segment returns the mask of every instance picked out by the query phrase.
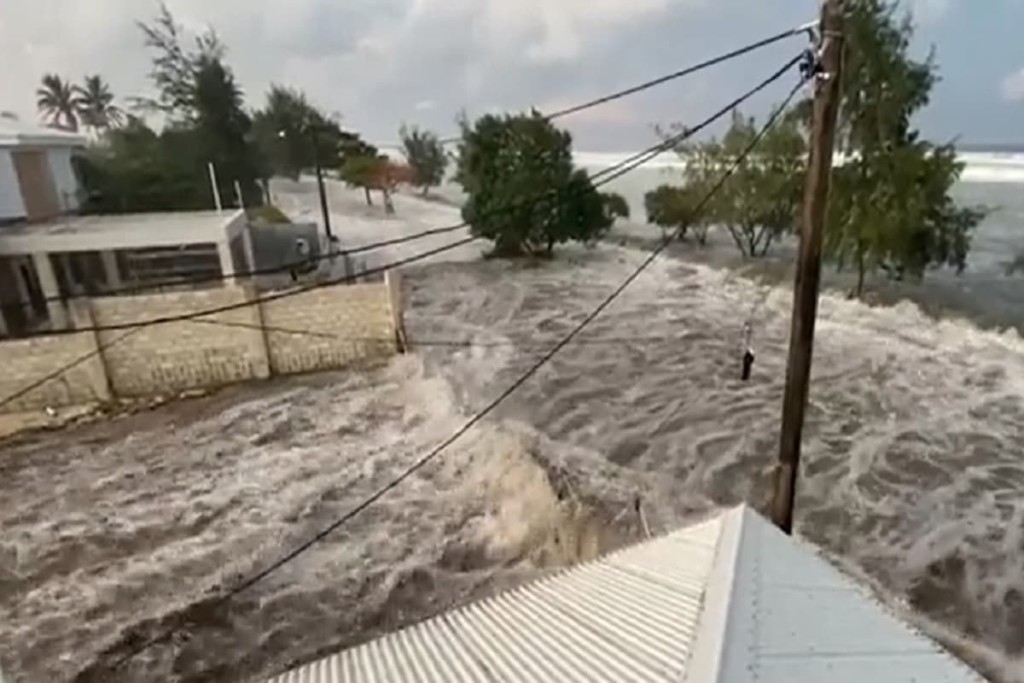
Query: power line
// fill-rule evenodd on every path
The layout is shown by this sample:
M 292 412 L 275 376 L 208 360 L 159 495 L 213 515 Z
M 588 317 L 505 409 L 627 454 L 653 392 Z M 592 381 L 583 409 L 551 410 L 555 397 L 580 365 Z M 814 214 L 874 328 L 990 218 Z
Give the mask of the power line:
M 817 25 L 815 21 L 782 32 L 688 67 L 605 96 L 543 115 L 546 120 L 553 121 L 598 106 L 630 96 L 731 60 L 800 34 L 812 35 L 813 31 Z M 442 139 L 442 144 L 450 144 L 460 141 L 460 136 Z
M 216 599 L 213 604 L 217 607 L 250 588 L 298 557 L 379 500 L 433 460 L 490 414 L 549 362 L 554 356 L 571 343 L 631 285 L 679 235 L 682 228 L 678 228 L 665 238 L 623 282 L 567 334 L 496 398 L 474 415 L 449 437 L 416 461 L 397 476 L 322 530 L 260 571 L 241 582 Z M 702 211 L 753 151 L 770 128 L 776 123 L 806 80 L 802 77 L 783 102 L 779 105 L 743 151 L 728 168 L 695 208 L 695 214 Z M 114 665 L 115 670 L 150 647 L 172 636 L 177 631 L 173 627 L 142 643 L 120 658 Z M 771 81 L 780 79 L 786 72 L 781 71 L 771 77 Z
M 788 30 L 678 71 L 591 101 L 547 114 L 546 119 L 553 120 L 574 114 L 590 108 L 630 96 L 646 90 L 683 77 L 744 55 L 791 37 L 811 31 L 817 22 Z

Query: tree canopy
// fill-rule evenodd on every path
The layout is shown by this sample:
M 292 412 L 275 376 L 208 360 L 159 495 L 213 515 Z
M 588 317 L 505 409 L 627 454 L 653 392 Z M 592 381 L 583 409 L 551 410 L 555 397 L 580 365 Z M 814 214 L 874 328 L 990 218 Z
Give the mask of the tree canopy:
M 439 137 L 434 133 L 414 127 L 410 128 L 403 126 L 400 130 L 400 137 L 402 145 L 402 152 L 415 174 L 414 183 L 420 187 L 425 196 L 431 188 L 439 186 L 443 181 L 449 161 Z
M 939 76 L 932 54 L 919 61 L 909 54 L 914 27 L 909 14 L 899 15 L 896 5 L 880 0 L 854 0 L 846 4 L 846 60 L 842 82 L 838 145 L 847 162 L 835 172 L 824 254 L 840 268 L 854 267 L 858 275 L 856 294 L 861 294 L 867 274 L 880 270 L 891 278 L 922 278 L 929 268 L 946 266 L 964 270 L 973 231 L 986 213 L 982 207 L 959 207 L 949 193 L 963 169 L 952 144 L 936 144 L 923 140 L 913 125 L 913 116 L 929 102 L 931 91 Z
M 97 131 L 103 131 L 123 125 L 126 119 L 124 111 L 113 103 L 115 99 L 108 83 L 99 75 L 92 75 L 85 78 L 83 84 L 73 86 L 75 97 L 75 105 L 82 125 Z
M 842 82 L 837 147 L 844 161 L 834 171 L 824 246 L 825 257 L 841 269 L 853 267 L 858 274 L 857 295 L 862 292 L 866 276 L 877 271 L 896 279 L 923 277 L 930 268 L 951 267 L 961 271 L 966 265 L 973 230 L 986 214 L 982 207 L 959 207 L 949 193 L 963 171 L 953 144 L 937 144 L 923 140 L 913 124 L 913 116 L 927 104 L 939 74 L 932 55 L 916 60 L 909 52 L 914 29 L 909 15 L 899 15 L 896 4 L 883 0 L 848 0 L 845 6 L 846 51 Z M 775 125 L 697 216 L 693 210 L 757 133 L 753 120 L 737 114 L 723 138 L 680 148 L 685 164 L 682 187 L 662 186 L 645 197 L 649 220 L 665 228 L 681 228 L 681 233 L 700 228 L 699 241 L 714 226 L 724 226 L 744 256 L 763 256 L 774 241 L 796 226 L 806 162 L 803 134 L 810 124 L 811 102 L 801 102 Z
M 275 174 L 297 179 L 302 171 L 313 169 L 318 159 L 325 168 L 339 167 L 347 146 L 356 141 L 358 136 L 343 130 L 337 122 L 309 102 L 305 94 L 298 90 L 275 84 L 268 90 L 265 107 L 254 112 L 254 137 L 271 170 Z
M 601 194 L 605 212 L 609 219 L 613 221 L 617 218 L 630 218 L 630 208 L 626 199 L 620 194 L 610 192 Z
M 507 256 L 551 254 L 554 246 L 571 240 L 587 242 L 598 239 L 612 225 L 603 200 L 584 170 L 574 169 L 569 133 L 559 130 L 537 112 L 529 114 L 480 117 L 472 126 L 464 120 L 456 180 L 462 185 L 468 197 L 463 209 L 463 217 L 471 225 L 471 233 L 494 241 L 494 255 Z
M 52 125 L 74 132 L 78 132 L 79 122 L 79 112 L 73 85 L 56 74 L 45 74 L 40 85 L 36 92 L 37 98 L 37 107 L 41 114 L 49 120 Z
M 195 39 L 191 46 L 164 5 L 160 12 L 153 24 L 139 23 L 147 46 L 153 51 L 153 67 L 150 74 L 157 96 L 139 99 L 145 109 L 157 109 L 166 115 L 166 123 L 159 135 L 138 118 L 130 118 L 124 128 L 108 130 L 101 142 L 77 161 L 86 194 L 85 211 L 118 212 L 201 209 L 213 206 L 207 164 L 214 163 L 222 202 L 230 206 L 236 199 L 236 182 L 242 191 L 241 201 L 247 206 L 261 205 L 263 196 L 257 182 L 268 174 L 251 139 L 252 122 L 244 107 L 243 93 L 224 60 L 225 50 L 212 32 Z M 89 94 L 90 125 L 114 121 L 108 90 L 100 78 L 87 79 L 83 92 Z
M 760 130 L 754 118 L 735 113 L 728 129 L 722 138 L 680 146 L 677 150 L 684 162 L 683 181 L 680 187 L 662 186 L 647 194 L 645 201 L 649 221 L 662 227 L 663 231 L 678 230 L 682 239 L 692 232 L 700 244 L 704 244 L 711 227 L 721 226 L 728 232 L 738 250 L 746 257 L 763 257 L 777 239 L 792 229 L 796 221 L 803 182 L 805 145 L 797 119 L 785 116 L 765 133 L 752 153 L 744 156 Z M 723 185 L 722 179 L 734 165 L 735 169 Z

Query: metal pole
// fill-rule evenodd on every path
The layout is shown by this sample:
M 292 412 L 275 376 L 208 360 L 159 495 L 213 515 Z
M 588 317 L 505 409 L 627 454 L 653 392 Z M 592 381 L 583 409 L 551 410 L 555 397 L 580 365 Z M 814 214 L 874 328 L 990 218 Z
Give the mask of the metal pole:
M 787 534 L 792 534 L 795 495 L 800 462 L 800 448 L 809 388 L 820 279 L 822 240 L 831 176 L 836 123 L 841 96 L 840 89 L 843 42 L 842 30 L 843 18 L 843 0 L 824 0 L 821 17 L 820 48 L 820 70 L 813 83 L 815 91 L 813 124 L 810 137 L 810 151 L 802 217 L 800 245 L 794 290 L 794 303 L 783 409 L 779 457 L 772 510 L 772 521 Z
M 319 155 L 318 139 L 315 126 L 310 128 L 314 159 L 322 217 L 327 238 L 330 246 L 334 240 L 331 226 L 328 205 L 321 163 Z
M 212 161 L 208 163 L 208 167 L 209 175 L 217 212 L 222 212 L 223 209 L 221 199 L 216 173 L 215 167 Z

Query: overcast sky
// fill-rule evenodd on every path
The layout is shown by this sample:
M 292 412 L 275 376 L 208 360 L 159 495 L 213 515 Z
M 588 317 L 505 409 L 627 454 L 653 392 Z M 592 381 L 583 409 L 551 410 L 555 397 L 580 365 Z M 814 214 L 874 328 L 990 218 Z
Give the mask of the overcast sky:
M 313 101 L 377 143 L 393 140 L 401 122 L 417 123 L 450 135 L 460 109 L 475 115 L 493 109 L 553 108 L 591 98 L 685 66 L 692 62 L 816 18 L 818 0 L 169 0 L 168 4 L 181 24 L 195 31 L 213 25 L 229 48 L 228 58 L 251 106 L 261 105 L 268 84 L 275 82 L 303 89 Z M 1024 0 L 904 0 L 915 11 L 919 26 L 916 49 L 922 55 L 934 44 L 943 79 L 920 123 L 928 135 L 977 142 L 1024 141 L 1024 50 L 1018 34 L 1024 23 Z M 34 91 L 43 73 L 54 72 L 76 81 L 88 73 L 102 73 L 120 97 L 146 93 L 149 58 L 134 20 L 154 17 L 158 5 L 148 0 L 0 0 L 0 110 L 10 110 L 27 120 L 35 119 Z M 606 151 L 635 149 L 651 143 L 653 125 L 698 119 L 768 74 L 803 45 L 797 39 L 721 68 L 566 120 L 580 148 Z M 752 113 L 762 113 L 792 85 L 789 79 L 751 105 Z

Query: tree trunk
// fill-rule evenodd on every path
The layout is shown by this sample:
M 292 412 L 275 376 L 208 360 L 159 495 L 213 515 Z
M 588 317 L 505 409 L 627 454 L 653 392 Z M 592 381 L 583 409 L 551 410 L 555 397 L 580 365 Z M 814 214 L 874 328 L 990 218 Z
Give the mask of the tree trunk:
M 864 288 L 866 271 L 865 252 L 862 243 L 858 243 L 857 256 L 858 279 L 855 294 L 856 298 L 860 299 Z
M 368 206 L 373 206 L 372 196 L 369 188 L 364 186 L 364 190 L 366 201 Z
M 746 256 L 745 249 L 742 241 L 739 234 L 734 226 L 728 225 L 727 229 L 734 242 L 741 254 L 741 255 Z
M 382 191 L 384 199 L 385 211 L 387 215 L 392 215 L 396 213 L 395 208 L 392 200 L 391 195 L 389 190 L 385 188 Z
M 424 185 L 422 189 L 422 197 L 427 197 L 429 193 L 430 187 L 429 185 Z

